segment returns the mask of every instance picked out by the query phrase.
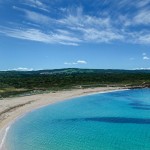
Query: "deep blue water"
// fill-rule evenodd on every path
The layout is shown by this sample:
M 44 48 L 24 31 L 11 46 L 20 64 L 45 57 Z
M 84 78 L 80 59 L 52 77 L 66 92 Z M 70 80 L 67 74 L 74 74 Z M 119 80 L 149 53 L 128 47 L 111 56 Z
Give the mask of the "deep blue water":
M 8 150 L 150 150 L 150 89 L 139 89 L 137 90 L 131 90 L 114 92 L 85 96 L 73 99 L 44 107 L 36 110 L 28 114 L 15 122 L 11 127 L 8 133 L 6 141 Z

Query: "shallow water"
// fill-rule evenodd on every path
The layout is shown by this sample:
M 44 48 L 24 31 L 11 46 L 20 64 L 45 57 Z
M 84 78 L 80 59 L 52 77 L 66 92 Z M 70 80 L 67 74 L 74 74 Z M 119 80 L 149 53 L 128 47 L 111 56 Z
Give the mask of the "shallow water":
M 28 114 L 15 122 L 11 127 L 8 133 L 6 141 L 7 147 L 8 150 L 150 150 L 150 89 L 140 89 L 136 90 L 132 90 L 113 92 L 93 95 L 81 97 L 51 105 L 38 109 Z

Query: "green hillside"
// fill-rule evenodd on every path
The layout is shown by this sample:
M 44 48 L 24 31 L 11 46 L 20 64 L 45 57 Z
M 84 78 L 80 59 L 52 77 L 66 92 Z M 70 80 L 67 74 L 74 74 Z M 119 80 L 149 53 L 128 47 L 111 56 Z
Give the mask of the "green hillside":
M 33 71 L 0 71 L 0 97 L 6 97 L 18 94 L 27 93 L 39 93 L 45 91 L 53 91 L 65 89 L 78 88 L 96 87 L 107 86 L 149 86 L 150 84 L 150 70 L 113 70 L 107 69 L 109 70 L 97 69 L 83 69 L 73 68 L 70 68 L 66 69 L 45 70 Z

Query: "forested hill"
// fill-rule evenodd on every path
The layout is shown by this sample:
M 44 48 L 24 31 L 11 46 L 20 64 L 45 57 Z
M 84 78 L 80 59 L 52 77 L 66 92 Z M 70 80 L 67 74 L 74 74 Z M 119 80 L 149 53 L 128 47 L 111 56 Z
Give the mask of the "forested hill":
M 64 68 L 66 69 L 61 69 L 45 70 L 29 71 L 0 71 L 0 75 L 3 74 L 69 74 L 84 73 L 150 73 L 150 70 L 123 70 L 115 69 L 117 70 L 113 69 L 88 69 L 72 68 Z
M 66 69 L 45 70 L 31 71 L 0 71 L 0 97 L 6 97 L 10 95 L 18 94 L 26 92 L 30 92 L 45 91 L 45 90 L 52 91 L 65 89 L 72 88 L 84 88 L 88 87 L 109 86 L 149 86 L 150 84 L 150 70 L 113 70 L 109 69 L 105 70 L 101 69 L 85 69 L 70 68 Z

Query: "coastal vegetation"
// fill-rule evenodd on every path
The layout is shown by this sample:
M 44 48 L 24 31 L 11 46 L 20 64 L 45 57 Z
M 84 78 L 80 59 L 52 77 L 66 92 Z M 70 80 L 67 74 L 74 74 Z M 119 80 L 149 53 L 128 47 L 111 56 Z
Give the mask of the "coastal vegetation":
M 35 71 L 0 71 L 0 98 L 6 97 L 23 94 L 35 94 L 45 92 L 61 90 L 77 88 L 99 87 L 110 86 L 115 86 L 132 87 L 130 88 L 137 87 L 149 87 L 150 85 L 150 70 L 113 70 L 107 69 L 109 70 L 97 69 L 85 69 L 69 68 L 67 69 L 43 70 Z

